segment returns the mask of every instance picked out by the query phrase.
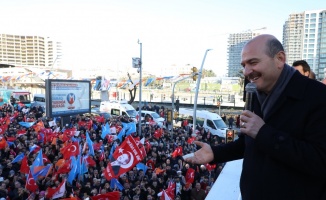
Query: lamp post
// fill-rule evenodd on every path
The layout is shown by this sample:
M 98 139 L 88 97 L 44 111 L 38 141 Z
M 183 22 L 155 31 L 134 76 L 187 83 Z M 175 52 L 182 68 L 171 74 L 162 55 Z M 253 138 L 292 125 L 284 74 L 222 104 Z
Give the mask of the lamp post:
M 180 82 L 181 81 L 193 76 L 199 74 L 197 73 L 192 73 L 192 74 L 181 79 L 175 82 L 174 81 L 172 92 L 172 96 L 171 101 L 172 99 L 172 111 L 171 116 L 172 114 L 171 130 L 170 135 L 171 133 L 171 138 L 173 135 L 173 123 L 174 111 L 175 107 L 174 102 L 174 93 L 176 84 Z
M 204 57 L 202 62 L 201 67 L 198 74 L 198 80 L 197 80 L 195 96 L 194 101 L 193 118 L 193 134 L 195 133 L 196 127 L 196 113 L 197 105 L 198 95 L 200 84 L 201 77 L 202 75 L 202 71 L 206 57 L 207 53 L 209 53 L 207 52 L 213 49 L 207 49 L 205 52 Z
M 138 43 L 140 47 L 140 51 L 139 68 L 139 75 L 140 73 L 139 80 L 139 103 L 138 108 L 139 106 L 139 111 L 138 128 L 138 133 L 139 137 L 142 135 L 141 130 L 141 109 L 142 93 L 142 44 L 138 39 Z

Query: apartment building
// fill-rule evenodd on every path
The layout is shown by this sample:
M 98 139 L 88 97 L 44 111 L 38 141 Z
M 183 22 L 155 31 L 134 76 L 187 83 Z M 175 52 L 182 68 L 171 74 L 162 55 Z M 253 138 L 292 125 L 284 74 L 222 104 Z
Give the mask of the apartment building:
M 228 77 L 239 77 L 239 73 L 242 69 L 242 66 L 240 65 L 241 61 L 241 53 L 242 49 L 247 42 L 261 33 L 257 32 L 259 30 L 266 29 L 265 27 L 263 28 L 254 30 L 250 30 L 238 33 L 235 33 L 229 34 L 228 41 L 228 69 Z
M 285 23 L 283 27 L 283 42 L 285 50 L 288 58 L 287 62 L 291 65 L 293 61 L 302 59 L 307 61 L 311 68 L 315 72 L 317 80 L 321 80 L 325 77 L 326 59 L 326 9 L 321 10 L 305 11 L 302 13 L 294 14 L 290 14 L 289 19 Z
M 55 66 L 60 66 L 60 62 L 62 53 L 62 47 L 60 42 L 55 41 L 48 37 L 34 36 L 13 35 L 9 34 L 0 34 L 0 64 L 4 64 L 25 67 L 43 67 L 52 68 Z

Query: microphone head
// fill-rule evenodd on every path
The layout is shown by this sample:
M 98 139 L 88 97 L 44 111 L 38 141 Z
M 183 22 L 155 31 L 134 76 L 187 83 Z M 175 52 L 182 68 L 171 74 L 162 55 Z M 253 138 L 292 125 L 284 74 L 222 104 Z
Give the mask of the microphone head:
M 245 88 L 245 90 L 248 94 L 248 92 L 251 93 L 256 92 L 257 87 L 255 83 L 250 82 L 250 83 L 247 84 Z

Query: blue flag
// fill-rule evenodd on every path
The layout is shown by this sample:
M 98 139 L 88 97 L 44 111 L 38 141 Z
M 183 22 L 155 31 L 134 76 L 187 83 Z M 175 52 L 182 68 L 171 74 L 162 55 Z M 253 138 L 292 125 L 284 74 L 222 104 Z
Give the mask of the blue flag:
M 111 189 L 118 188 L 121 192 L 124 188 L 118 180 L 114 178 L 111 179 L 110 187 Z
M 108 123 L 108 121 L 105 126 L 102 126 L 102 131 L 101 138 L 104 139 L 108 133 L 109 135 L 110 133 L 110 127 Z
M 42 149 L 40 149 L 37 156 L 36 157 L 34 161 L 31 166 L 31 170 L 33 173 L 33 168 L 37 166 L 44 166 L 42 153 Z
M 96 130 L 98 129 L 98 127 L 94 122 L 93 127 L 93 129 Z
M 86 142 L 89 148 L 89 154 L 95 156 L 94 150 L 93 143 L 89 136 L 88 131 L 86 131 Z
M 37 180 L 38 180 L 39 177 L 46 177 L 49 172 L 52 168 L 52 164 L 48 164 L 48 165 L 44 167 L 40 170 L 34 173 L 32 171 L 32 175 L 36 181 Z
M 28 128 L 29 128 L 34 125 L 35 122 L 19 122 L 20 125 L 25 127 Z
M 24 157 L 24 153 L 19 153 L 21 154 L 17 155 L 11 163 L 15 163 L 21 161 Z
M 128 128 L 129 128 L 126 132 L 126 136 L 127 136 L 135 132 L 136 132 L 136 123 L 134 122 L 132 122 L 128 124 Z
M 143 171 L 145 175 L 148 168 L 145 164 L 141 163 L 138 163 L 136 166 L 137 170 L 143 170 Z
M 118 138 L 121 143 L 122 141 L 122 137 L 125 136 L 126 131 L 128 127 L 129 126 L 125 125 L 127 123 L 122 123 L 123 127 L 122 128 L 118 134 L 117 138 Z
M 73 181 L 76 177 L 77 173 L 77 161 L 75 157 L 76 156 L 72 156 L 69 158 L 73 161 L 71 162 L 72 166 L 73 166 L 68 175 L 68 179 L 67 179 L 70 184 L 72 185 Z
M 113 154 L 117 146 L 117 144 L 115 141 L 113 145 L 111 148 L 110 152 L 109 159 L 112 160 Z

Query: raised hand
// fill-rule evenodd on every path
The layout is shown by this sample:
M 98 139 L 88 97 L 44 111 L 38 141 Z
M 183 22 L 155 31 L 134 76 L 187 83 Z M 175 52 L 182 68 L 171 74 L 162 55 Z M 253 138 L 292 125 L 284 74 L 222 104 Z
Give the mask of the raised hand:
M 201 142 L 197 141 L 194 141 L 194 145 L 195 144 L 202 147 L 202 148 L 195 152 L 193 157 L 186 158 L 185 161 L 190 163 L 197 164 L 205 164 L 210 162 L 213 161 L 214 157 L 214 155 L 211 146 L 206 143 Z

